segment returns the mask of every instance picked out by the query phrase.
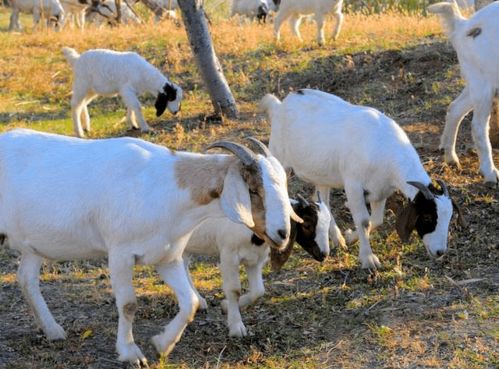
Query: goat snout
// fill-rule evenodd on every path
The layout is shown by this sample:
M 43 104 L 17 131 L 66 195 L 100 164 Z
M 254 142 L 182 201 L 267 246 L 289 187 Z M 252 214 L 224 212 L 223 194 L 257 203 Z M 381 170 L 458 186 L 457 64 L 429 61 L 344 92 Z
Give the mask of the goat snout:
M 445 253 L 445 251 L 443 250 L 437 250 L 436 252 L 436 256 L 439 257 L 443 256 Z
M 284 240 L 288 238 L 289 234 L 288 233 L 285 229 L 281 229 L 277 231 L 278 235 Z

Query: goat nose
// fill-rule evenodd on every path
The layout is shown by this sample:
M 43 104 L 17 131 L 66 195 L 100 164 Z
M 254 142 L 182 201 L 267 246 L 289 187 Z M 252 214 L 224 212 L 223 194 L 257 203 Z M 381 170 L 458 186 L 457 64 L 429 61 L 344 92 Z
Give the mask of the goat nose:
M 283 240 L 287 238 L 288 235 L 287 234 L 286 230 L 282 229 L 281 229 L 277 231 L 278 234 Z
M 440 257 L 444 255 L 444 251 L 442 250 L 437 250 L 436 253 L 437 257 Z

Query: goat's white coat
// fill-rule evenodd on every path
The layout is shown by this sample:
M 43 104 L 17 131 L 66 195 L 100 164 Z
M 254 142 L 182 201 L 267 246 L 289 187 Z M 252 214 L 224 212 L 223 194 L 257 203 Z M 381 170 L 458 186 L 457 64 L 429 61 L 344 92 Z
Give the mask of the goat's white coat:
M 133 341 L 132 324 L 137 304 L 132 282 L 134 264 L 152 264 L 166 283 L 172 288 L 179 302 L 180 311 L 162 333 L 152 339 L 158 351 L 168 354 L 179 339 L 186 325 L 193 317 L 199 302 L 191 286 L 182 261 L 182 255 L 189 236 L 197 225 L 211 217 L 229 217 L 235 221 L 234 209 L 250 212 L 251 202 L 247 187 L 239 172 L 234 172 L 239 162 L 229 155 L 206 155 L 171 151 L 163 147 L 137 139 L 129 138 L 86 140 L 19 129 L 0 135 L 0 233 L 6 235 L 10 246 L 22 253 L 18 276 L 22 290 L 47 338 L 51 340 L 65 338 L 64 331 L 51 314 L 40 292 L 38 277 L 43 259 L 64 260 L 108 256 L 111 280 L 119 315 L 116 347 L 121 361 L 145 362 L 145 357 Z M 202 157 L 212 162 L 223 163 L 225 174 L 224 187 L 219 199 L 215 199 L 205 206 L 193 201 L 189 188 L 179 188 L 175 167 L 180 160 L 194 163 Z M 266 234 L 274 240 L 288 241 L 278 236 L 278 230 L 290 230 L 290 207 L 282 168 L 258 155 L 258 164 L 263 176 L 263 189 L 266 200 L 265 217 L 274 218 L 271 226 L 266 222 Z
M 360 238 L 359 257 L 363 268 L 374 268 L 380 265 L 378 258 L 374 255 L 369 243 L 369 231 L 382 224 L 386 199 L 398 188 L 407 198 L 413 200 L 418 192 L 416 188 L 408 184 L 407 181 L 418 181 L 427 186 L 432 182 L 421 163 L 418 155 L 404 131 L 392 120 L 373 108 L 353 105 L 336 96 L 316 90 L 305 89 L 295 93 L 290 93 L 281 103 L 274 95 L 266 95 L 261 102 L 261 108 L 268 113 L 271 123 L 270 150 L 285 168 L 292 168 L 298 177 L 315 185 L 324 197 L 324 203 L 329 206 L 329 188 L 345 188 L 348 203 L 357 231 L 347 233 L 349 243 Z M 434 256 L 447 250 L 448 213 L 452 214 L 452 207 L 450 199 L 444 196 L 437 196 L 439 223 L 433 236 L 429 235 L 423 241 L 430 254 Z M 333 242 L 343 244 L 344 240 L 333 218 L 330 229 Z M 366 208 L 364 191 L 369 192 L 367 198 L 371 206 L 371 216 Z
M 268 10 L 275 10 L 275 6 L 272 0 L 233 0 L 231 8 L 231 16 L 239 15 L 243 15 L 253 19 L 257 17 L 260 7 L 264 7 Z
M 57 22 L 62 22 L 64 17 L 64 10 L 59 0 L 10 0 L 10 5 L 12 9 L 12 12 L 10 17 L 9 30 L 21 30 L 21 26 L 19 20 L 19 13 L 33 14 L 33 23 L 35 27 L 38 24 L 43 14 L 47 19 L 48 24 L 52 18 L 57 19 Z
M 182 89 L 177 85 L 171 82 L 155 67 L 149 63 L 141 56 L 133 52 L 120 52 L 104 49 L 88 50 L 80 55 L 73 49 L 65 47 L 63 53 L 72 67 L 73 73 L 73 83 L 71 104 L 72 108 L 72 115 L 75 133 L 78 137 L 84 137 L 83 129 L 90 130 L 90 121 L 87 106 L 94 98 L 100 95 L 107 96 L 120 95 L 127 106 L 127 116 L 130 126 L 137 128 L 139 124 L 142 131 L 146 133 L 150 129 L 142 115 L 141 106 L 138 96 L 147 93 L 155 95 L 162 93 L 165 84 L 171 84 L 178 91 L 175 101 L 169 101 L 167 107 L 169 111 L 175 114 L 179 111 L 182 98 Z
M 489 136 L 489 119 L 494 98 L 498 96 L 499 86 L 499 69 L 497 63 L 499 59 L 499 3 L 495 2 L 477 11 L 470 19 L 463 18 L 456 3 L 442 3 L 434 4 L 428 7 L 429 12 L 438 14 L 441 18 L 446 32 L 457 53 L 462 76 L 466 82 L 466 86 L 459 96 L 452 102 L 448 110 L 444 131 L 441 137 L 440 147 L 445 150 L 445 161 L 459 165 L 459 161 L 455 148 L 458 130 L 462 120 L 466 114 L 473 110 L 472 127 L 472 135 L 480 158 L 480 170 L 484 177 L 485 182 L 498 183 L 499 173 L 494 164 Z M 475 29 L 480 29 L 480 34 L 475 36 L 468 34 Z
M 302 42 L 302 38 L 299 29 L 302 18 L 307 15 L 314 14 L 314 19 L 317 25 L 317 40 L 320 45 L 325 44 L 324 26 L 325 28 L 325 17 L 329 14 L 333 14 L 336 21 L 335 28 L 333 32 L 333 39 L 337 39 L 340 32 L 344 17 L 342 13 L 342 8 L 343 0 L 283 0 L 279 6 L 279 10 L 274 21 L 274 28 L 276 40 L 280 41 L 280 30 L 284 21 L 288 19 L 293 32 Z
M 230 336 L 242 337 L 247 335 L 247 331 L 242 319 L 239 309 L 254 303 L 257 299 L 264 295 L 265 290 L 262 277 L 263 269 L 268 259 L 270 247 L 266 243 L 256 247 L 251 241 L 253 232 L 246 227 L 226 219 L 209 219 L 196 228 L 188 241 L 185 251 L 184 259 L 188 269 L 189 255 L 220 256 L 220 266 L 223 282 L 223 288 L 226 298 L 222 305 L 227 314 L 227 322 Z M 320 202 L 319 207 L 315 241 L 324 255 L 330 255 L 328 234 L 331 218 L 330 211 L 324 203 Z M 247 272 L 249 287 L 249 291 L 240 297 L 241 285 L 239 271 L 239 264 L 244 264 Z M 202 309 L 208 308 L 206 302 L 192 285 L 197 294 Z

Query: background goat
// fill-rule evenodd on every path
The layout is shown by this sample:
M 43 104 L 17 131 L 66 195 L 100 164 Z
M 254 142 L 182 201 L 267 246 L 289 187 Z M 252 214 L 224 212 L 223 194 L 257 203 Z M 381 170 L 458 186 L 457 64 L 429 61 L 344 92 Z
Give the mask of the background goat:
M 19 13 L 33 14 L 33 21 L 34 27 L 38 25 L 42 16 L 46 17 L 48 26 L 54 25 L 57 30 L 64 18 L 64 10 L 59 0 L 10 0 L 12 11 L 10 18 L 9 31 L 18 30 L 19 32 L 22 28 L 19 19 Z
M 79 137 L 84 137 L 84 130 L 90 131 L 90 121 L 87 106 L 94 98 L 100 95 L 109 96 L 120 94 L 127 107 L 127 118 L 131 128 L 140 128 L 142 132 L 148 132 L 150 129 L 143 116 L 138 95 L 145 93 L 150 93 L 158 96 L 155 103 L 156 111 L 156 116 L 160 116 L 166 108 L 175 115 L 180 109 L 183 92 L 179 86 L 171 82 L 156 68 L 135 52 L 120 52 L 103 49 L 88 50 L 80 55 L 73 49 L 66 47 L 62 50 L 65 57 L 71 65 L 73 70 L 73 81 L 71 107 L 75 134 Z
M 440 3 L 429 6 L 427 10 L 440 16 L 444 26 L 445 31 L 457 53 L 462 76 L 466 82 L 466 86 L 461 93 L 451 104 L 448 109 L 444 131 L 441 137 L 440 147 L 445 150 L 445 161 L 459 165 L 459 161 L 455 149 L 458 130 L 464 116 L 473 110 L 473 116 L 471 126 L 473 139 L 479 155 L 480 169 L 486 183 L 497 184 L 499 177 L 499 173 L 494 164 L 489 136 L 489 121 L 494 98 L 498 97 L 499 85 L 499 69 L 497 63 L 499 59 L 499 3 L 495 2 L 478 11 L 470 19 L 465 19 L 461 14 L 458 6 L 454 3 Z
M 210 145 L 230 150 L 234 155 L 208 155 L 171 151 L 161 146 L 137 139 L 128 138 L 87 140 L 20 129 L 0 135 L 0 234 L 8 239 L 10 246 L 22 254 L 17 276 L 22 290 L 39 324 L 49 340 L 65 339 L 65 332 L 53 317 L 40 292 L 38 277 L 43 259 L 67 260 L 108 256 L 110 276 L 119 316 L 116 348 L 121 360 L 143 365 L 147 361 L 133 339 L 132 326 L 137 306 L 136 296 L 132 284 L 134 264 L 154 265 L 161 278 L 171 287 L 179 302 L 179 312 L 162 332 L 151 339 L 158 352 L 168 354 L 179 339 L 186 326 L 193 318 L 199 303 L 189 281 L 182 258 L 185 246 L 194 228 L 208 218 L 227 217 L 235 222 L 244 224 L 273 247 L 285 246 L 290 236 L 290 215 L 300 220 L 293 212 L 288 200 L 285 172 L 275 158 L 257 155 L 243 146 L 229 142 L 221 142 Z
M 397 188 L 410 201 L 398 218 L 396 228 L 402 240 L 408 240 L 413 229 L 417 230 L 431 256 L 438 257 L 446 253 L 448 231 L 453 205 L 446 187 L 442 181 L 439 188 L 432 184 L 405 132 L 392 120 L 373 108 L 353 105 L 333 95 L 316 90 L 306 89 L 291 93 L 281 103 L 274 95 L 266 95 L 261 102 L 261 108 L 268 113 L 271 123 L 270 150 L 281 162 L 285 168 L 292 168 L 298 177 L 315 185 L 324 196 L 324 203 L 329 206 L 329 188 L 345 188 L 348 204 L 357 232 L 347 232 L 347 241 L 352 242 L 360 238 L 359 258 L 363 268 L 375 268 L 381 266 L 378 258 L 373 254 L 369 241 L 369 232 L 382 224 L 386 200 Z M 333 219 L 331 229 L 333 241 L 339 242 L 342 237 Z M 371 214 L 367 211 L 366 200 L 371 204 Z
M 299 29 L 302 17 L 310 14 L 314 14 L 314 19 L 317 25 L 317 40 L 320 45 L 325 44 L 325 37 L 324 33 L 325 21 L 325 17 L 331 12 L 336 20 L 336 24 L 332 38 L 336 40 L 339 35 L 343 21 L 342 6 L 344 0 L 285 0 L 280 3 L 278 12 L 274 21 L 274 27 L 276 40 L 280 41 L 280 30 L 284 21 L 288 19 L 293 32 L 302 42 L 302 38 Z

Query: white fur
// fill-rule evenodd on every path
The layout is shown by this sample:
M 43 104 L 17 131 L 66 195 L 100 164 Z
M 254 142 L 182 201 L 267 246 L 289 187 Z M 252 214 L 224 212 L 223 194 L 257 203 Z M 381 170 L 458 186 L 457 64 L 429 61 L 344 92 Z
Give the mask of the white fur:
M 79 28 L 84 30 L 85 22 L 85 13 L 91 4 L 90 0 L 87 0 L 88 3 L 82 3 L 77 0 L 60 0 L 60 1 L 65 13 L 65 20 L 64 24 L 71 20 Z
M 38 24 L 43 15 L 47 20 L 47 24 L 49 25 L 53 22 L 55 22 L 57 30 L 60 22 L 62 22 L 64 17 L 64 10 L 59 0 L 10 0 L 12 11 L 10 18 L 9 31 L 16 30 L 21 30 L 21 25 L 19 21 L 19 13 L 33 14 L 33 23 L 35 27 Z
M 182 152 L 173 152 L 163 147 L 138 139 L 128 138 L 87 140 L 20 129 L 0 135 L 0 234 L 6 235 L 10 246 L 22 253 L 18 274 L 18 280 L 39 324 L 49 339 L 65 339 L 64 331 L 51 314 L 40 292 L 38 277 L 43 259 L 64 260 L 108 256 L 111 280 L 119 315 L 118 329 L 116 346 L 120 360 L 138 364 L 147 361 L 133 340 L 132 325 L 137 303 L 132 283 L 134 264 L 153 264 L 160 276 L 173 290 L 178 300 L 180 310 L 176 316 L 153 341 L 158 352 L 169 354 L 188 323 L 192 320 L 199 303 L 196 293 L 191 287 L 182 259 L 184 248 L 194 228 L 208 218 L 230 217 L 234 222 L 233 211 L 251 212 L 250 194 L 240 172 L 240 162 L 231 155 L 206 155 Z M 263 196 L 269 199 L 264 217 L 274 217 L 273 222 L 277 229 L 265 224 L 266 233 L 277 245 L 286 243 L 289 238 L 290 222 L 290 208 L 284 177 L 280 174 L 281 168 L 259 156 L 258 166 L 261 172 L 269 172 L 263 179 Z M 194 164 L 200 160 L 219 169 L 221 177 L 226 179 L 220 197 L 203 206 L 193 200 L 189 187 L 180 187 L 175 167 L 180 162 Z M 287 230 L 288 239 L 276 238 L 280 229 Z
M 276 40 L 280 41 L 280 30 L 284 21 L 289 20 L 291 28 L 294 34 L 302 41 L 302 38 L 299 29 L 300 24 L 303 17 L 310 14 L 314 14 L 314 18 L 317 24 L 317 40 L 320 45 L 325 44 L 324 26 L 325 28 L 325 18 L 328 14 L 332 14 L 336 20 L 336 24 L 332 38 L 336 40 L 340 32 L 344 17 L 342 13 L 342 8 L 343 0 L 282 0 L 274 22 L 274 27 Z
M 478 11 L 469 19 L 463 18 L 456 3 L 438 3 L 428 7 L 429 12 L 438 14 L 441 18 L 448 36 L 457 53 L 462 76 L 466 83 L 464 90 L 451 104 L 448 110 L 444 131 L 441 137 L 440 147 L 445 150 L 445 161 L 459 165 L 459 161 L 455 148 L 458 130 L 462 120 L 467 113 L 473 110 L 472 127 L 473 139 L 479 155 L 480 163 L 480 169 L 486 183 L 498 183 L 499 173 L 494 164 L 489 136 L 489 119 L 494 98 L 498 95 L 499 85 L 499 69 L 497 65 L 499 58 L 499 3 L 495 2 Z M 480 29 L 481 33 L 475 37 L 468 34 L 475 29 Z
M 406 181 L 418 181 L 428 186 L 431 182 L 405 132 L 392 120 L 373 108 L 353 105 L 336 96 L 316 90 L 305 89 L 288 95 L 281 103 L 274 95 L 267 95 L 262 99 L 261 108 L 268 113 L 272 125 L 269 147 L 272 152 L 285 168 L 292 168 L 298 177 L 315 185 L 324 197 L 324 203 L 329 206 L 329 192 L 331 187 L 345 189 L 348 203 L 356 228 L 356 232 L 349 231 L 347 237 L 350 242 L 360 238 L 360 248 L 359 257 L 363 268 L 375 268 L 380 266 L 378 258 L 373 254 L 369 241 L 369 232 L 382 224 L 386 199 L 398 188 L 408 199 L 414 199 L 419 190 L 410 185 Z M 441 212 L 447 213 L 451 203 L 449 197 L 441 196 L 441 201 L 437 201 L 440 226 L 434 231 L 437 235 L 422 240 L 432 255 L 446 251 L 447 247 L 448 219 Z M 333 218 L 330 229 L 333 242 L 343 244 L 344 240 Z M 368 200 L 371 206 L 371 215 L 365 205 L 364 191 L 368 191 Z M 440 203 L 446 204 L 443 208 Z
M 254 19 L 263 11 L 264 16 L 264 20 L 269 11 L 276 9 L 274 2 L 271 0 L 233 0 L 231 8 L 231 16 L 240 15 L 248 17 Z
M 120 95 L 127 106 L 127 116 L 130 126 L 136 128 L 140 127 L 144 133 L 150 130 L 142 114 L 140 102 L 138 96 L 147 93 L 157 95 L 162 92 L 165 85 L 170 84 L 176 89 L 177 95 L 175 101 L 169 101 L 167 107 L 169 111 L 175 114 L 179 111 L 182 98 L 182 89 L 177 85 L 171 82 L 156 68 L 135 52 L 120 52 L 103 49 L 88 50 L 80 55 L 73 49 L 65 47 L 63 51 L 64 55 L 73 68 L 73 83 L 71 104 L 73 121 L 75 133 L 78 137 L 84 137 L 83 129 L 90 130 L 90 121 L 87 106 L 94 98 L 100 95 L 107 96 Z
M 259 298 L 264 295 L 265 290 L 262 275 L 263 269 L 267 261 L 270 248 L 268 244 L 257 246 L 251 242 L 253 232 L 246 227 L 226 219 L 210 219 L 201 224 L 193 233 L 186 246 L 184 258 L 188 269 L 189 255 L 220 256 L 220 266 L 223 282 L 223 288 L 226 299 L 221 305 L 227 314 L 227 323 L 229 330 L 229 336 L 242 337 L 247 335 L 247 331 L 242 319 L 240 310 L 252 304 Z M 329 209 L 322 203 L 319 203 L 318 220 L 315 231 L 315 241 L 324 256 L 330 255 L 328 235 L 331 217 Z M 247 272 L 249 287 L 249 291 L 241 296 L 241 285 L 239 271 L 239 264 L 244 264 Z M 202 309 L 207 309 L 207 303 L 191 283 L 197 294 Z M 294 243 L 294 238 L 288 241 Z

